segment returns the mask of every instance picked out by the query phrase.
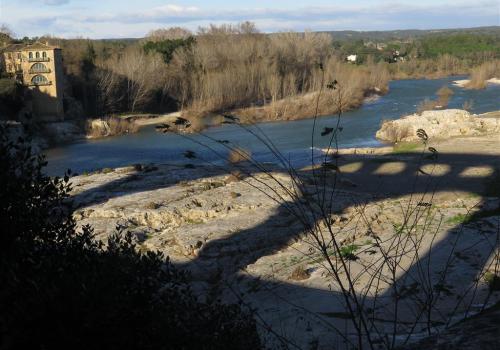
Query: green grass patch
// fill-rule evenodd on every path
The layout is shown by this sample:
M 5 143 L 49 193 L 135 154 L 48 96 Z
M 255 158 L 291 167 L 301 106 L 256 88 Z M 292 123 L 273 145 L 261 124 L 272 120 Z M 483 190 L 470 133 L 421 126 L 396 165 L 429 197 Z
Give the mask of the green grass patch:
M 340 248 L 340 254 L 344 259 L 349 260 L 357 260 L 358 258 L 355 254 L 355 253 L 359 248 L 359 246 L 354 244 L 350 244 L 352 245 L 347 245 Z
M 195 225 L 200 224 L 204 223 L 203 222 L 203 220 L 199 219 L 195 219 L 187 218 L 185 221 L 186 223 Z
M 403 230 L 403 226 L 402 224 L 394 223 L 392 225 L 393 227 L 396 232 L 397 233 L 401 233 Z
M 457 225 L 460 224 L 464 224 L 470 222 L 470 215 L 462 214 L 457 214 L 447 219 L 445 222 L 449 224 L 453 224 Z
M 409 234 L 413 231 L 416 230 L 416 226 L 411 226 L 406 223 L 392 223 L 393 229 L 394 227 L 395 234 L 399 235 L 400 234 Z
M 101 170 L 101 173 L 106 174 L 111 173 L 115 170 L 111 168 L 105 168 Z
M 393 154 L 409 153 L 414 152 L 420 149 L 422 145 L 418 143 L 408 142 L 402 142 L 395 144 L 393 147 Z
M 371 239 L 366 239 L 363 243 L 363 245 L 371 245 L 373 244 L 373 240 Z
M 466 198 L 472 198 L 470 199 L 479 198 L 481 197 L 481 195 L 477 193 L 471 192 L 472 193 L 468 193 L 466 196 Z
M 490 289 L 490 291 L 500 291 L 500 276 L 492 272 L 489 272 L 489 271 L 485 273 L 484 277 L 485 281 L 488 285 Z
M 488 210 L 483 210 L 476 212 L 472 214 L 458 214 L 449 218 L 445 222 L 449 224 L 456 224 L 454 225 L 472 223 L 481 219 L 490 217 L 495 216 L 500 216 L 500 206 L 499 208 Z

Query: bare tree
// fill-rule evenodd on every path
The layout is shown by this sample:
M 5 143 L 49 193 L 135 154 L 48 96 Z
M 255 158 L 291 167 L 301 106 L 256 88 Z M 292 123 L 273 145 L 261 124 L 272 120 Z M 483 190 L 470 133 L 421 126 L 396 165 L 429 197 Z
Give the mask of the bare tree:
M 105 114 L 119 110 L 120 107 L 123 101 L 123 96 L 120 92 L 119 88 L 121 83 L 123 79 L 119 75 L 115 73 L 111 70 L 106 68 L 100 68 L 96 71 L 95 75 L 97 82 L 97 107 L 100 114 Z
M 169 28 L 162 28 L 150 31 L 147 35 L 145 39 L 149 41 L 157 42 L 158 41 L 178 39 L 187 39 L 193 35 L 191 31 L 187 29 L 179 27 L 173 27 Z
M 13 32 L 7 25 L 3 24 L 1 25 L 0 26 L 0 43 L 9 43 L 12 39 L 14 37 L 14 33 Z
M 174 54 L 168 68 L 169 94 L 178 100 L 182 105 L 196 114 L 250 106 L 264 103 L 267 115 L 279 118 L 304 114 L 312 115 L 309 104 L 304 102 L 301 98 L 317 93 L 321 87 L 321 75 L 320 62 L 325 68 L 325 74 L 328 79 L 336 78 L 343 83 L 346 105 L 352 107 L 362 104 L 365 93 L 372 91 L 385 91 L 390 75 L 384 65 L 373 64 L 369 67 L 350 66 L 339 61 L 333 49 L 331 36 L 323 33 L 293 33 L 289 32 L 267 35 L 259 33 L 254 24 L 249 22 L 234 25 L 212 25 L 198 30 L 195 45 L 177 50 Z M 323 97 L 320 102 L 320 114 L 334 113 L 336 108 Z M 301 96 L 297 99 L 289 100 L 291 96 Z M 273 102 L 266 105 L 266 101 Z
M 125 96 L 128 110 L 134 112 L 140 107 L 146 104 L 150 99 L 155 90 L 161 87 L 162 78 L 165 76 L 161 73 L 165 66 L 161 57 L 159 54 L 147 54 L 139 48 L 129 48 L 120 58 L 114 57 L 106 63 L 107 68 L 125 79 Z

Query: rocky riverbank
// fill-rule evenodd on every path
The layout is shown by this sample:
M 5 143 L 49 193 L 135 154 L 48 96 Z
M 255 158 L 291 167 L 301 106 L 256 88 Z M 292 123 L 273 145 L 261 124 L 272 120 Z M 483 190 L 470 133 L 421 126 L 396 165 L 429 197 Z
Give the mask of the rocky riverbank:
M 418 141 L 417 130 L 422 128 L 430 138 L 442 140 L 449 139 L 455 137 L 478 136 L 500 133 L 500 116 L 496 113 L 488 113 L 480 115 L 474 115 L 464 110 L 452 109 L 447 110 L 431 111 L 425 111 L 421 114 L 414 114 L 395 120 L 384 122 L 379 130 L 377 131 L 376 136 L 379 140 L 391 142 L 411 142 Z
M 299 173 L 305 185 L 299 197 L 290 196 L 295 187 L 288 173 L 276 168 L 264 173 L 247 165 L 237 175 L 206 166 L 137 165 L 72 178 L 75 209 L 74 215 L 79 225 L 92 224 L 98 238 L 105 241 L 117 228 L 131 232 L 143 251 L 158 250 L 169 256 L 176 265 L 191 271 L 194 279 L 193 286 L 200 294 L 216 293 L 224 300 L 237 302 L 236 294 L 255 309 L 268 323 L 304 348 L 317 341 L 319 349 L 325 349 L 336 337 L 331 325 L 345 329 L 347 316 L 339 298 L 339 291 L 329 278 L 324 259 L 298 217 L 287 208 L 302 208 L 317 192 L 313 172 L 306 170 Z M 466 156 L 444 144 L 440 161 L 426 160 L 423 165 L 421 155 L 396 155 L 388 148 L 379 153 L 364 149 L 345 151 L 335 158 L 339 161 L 338 171 L 329 171 L 326 191 L 333 195 L 331 222 L 340 243 L 350 248 L 356 259 L 351 262 L 353 271 L 359 271 L 360 266 L 378 264 L 382 256 L 376 245 L 382 245 L 389 249 L 394 237 L 399 237 L 403 220 L 417 220 L 415 235 L 428 234 L 419 249 L 424 256 L 432 243 L 436 252 L 430 272 L 433 276 L 441 270 L 450 245 L 458 237 L 459 256 L 446 275 L 451 293 L 458 295 L 465 290 L 488 263 L 490 238 L 494 237 L 500 216 L 497 210 L 500 204 L 497 196 L 487 195 L 485 185 L 492 174 L 500 152 L 499 146 L 495 154 Z M 360 293 L 370 284 L 370 274 L 359 274 L 354 288 Z M 432 219 L 419 217 L 419 203 L 432 203 Z M 488 282 L 481 277 L 476 299 L 481 300 L 488 294 Z M 403 270 L 409 273 L 415 268 L 415 260 L 406 257 L 399 262 Z M 381 319 L 390 317 L 385 308 L 391 304 L 390 297 L 376 314 Z M 440 310 L 445 314 L 452 310 L 444 298 Z M 391 294 L 380 285 L 380 295 Z M 433 192 L 428 192 L 429 181 L 433 181 Z M 336 183 L 332 182 L 336 172 L 340 177 Z M 500 297 L 499 293 L 493 293 L 491 301 Z M 469 216 L 475 216 L 471 223 L 464 220 Z M 390 326 L 381 322 L 380 329 Z M 411 215 L 406 208 L 415 208 Z
M 25 137 L 27 133 L 31 134 L 31 143 L 35 152 L 39 152 L 47 148 L 80 140 L 85 139 L 85 134 L 83 129 L 79 123 L 73 121 L 57 122 L 43 123 L 29 124 L 28 126 L 16 121 L 1 122 L 6 127 L 11 138 L 15 139 L 19 137 Z
M 176 118 L 180 116 L 180 112 L 170 113 L 171 114 L 159 115 L 152 114 L 119 116 L 104 118 L 84 119 L 80 119 L 52 122 L 40 122 L 27 124 L 29 132 L 32 134 L 32 143 L 35 150 L 41 150 L 82 140 L 108 137 L 137 132 L 141 127 L 163 123 L 169 123 L 174 122 Z M 13 138 L 25 135 L 26 130 L 22 123 L 15 121 L 3 121 L 2 123 L 9 131 Z

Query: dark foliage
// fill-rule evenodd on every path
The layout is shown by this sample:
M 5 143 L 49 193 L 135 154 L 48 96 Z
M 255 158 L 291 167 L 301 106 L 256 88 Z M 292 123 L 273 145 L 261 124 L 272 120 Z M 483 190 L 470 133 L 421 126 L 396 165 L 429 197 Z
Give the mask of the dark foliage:
M 439 35 L 429 36 L 421 40 L 422 52 L 422 56 L 428 58 L 434 58 L 441 54 L 449 54 L 461 58 L 465 58 L 469 55 L 481 52 L 489 52 L 499 54 L 500 52 L 500 44 L 497 36 L 490 35 L 464 34 L 446 35 Z
M 15 120 L 16 115 L 19 111 L 24 105 L 24 96 L 23 87 L 15 80 L 10 78 L 0 78 L 0 114 L 6 115 Z
M 92 228 L 88 227 L 78 230 L 72 218 L 68 195 L 70 188 L 69 178 L 50 178 L 42 174 L 44 163 L 43 157 L 34 155 L 22 140 L 9 143 L 4 129 L 0 128 L 0 253 L 0 349 L 54 349 L 58 348 L 77 349 L 259 349 L 259 341 L 254 320 L 238 307 L 198 301 L 188 286 L 188 275 L 178 270 L 159 253 L 150 252 L 143 254 L 138 252 L 130 235 L 124 234 L 119 228 L 106 246 L 93 238 Z
M 143 47 L 146 53 L 153 52 L 157 52 L 161 54 L 165 63 L 169 63 L 171 60 L 176 49 L 184 47 L 189 47 L 195 43 L 194 37 L 190 37 L 186 39 L 178 38 L 180 39 L 169 39 L 155 42 L 151 41 L 146 42 Z
M 86 80 L 90 80 L 92 75 L 95 70 L 95 61 L 97 56 L 93 45 L 89 40 L 88 44 L 87 49 L 82 59 L 81 66 L 81 70 L 83 74 L 84 79 Z

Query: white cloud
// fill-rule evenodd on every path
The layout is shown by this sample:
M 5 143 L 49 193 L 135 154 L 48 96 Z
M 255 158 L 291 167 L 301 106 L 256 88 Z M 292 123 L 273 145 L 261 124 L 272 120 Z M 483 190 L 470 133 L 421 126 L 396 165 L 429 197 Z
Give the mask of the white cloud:
M 54 6 L 62 5 L 66 4 L 70 2 L 70 0 L 43 0 L 43 3 L 47 5 Z
M 499 3 L 495 0 L 483 0 L 474 3 L 468 2 L 437 2 L 433 5 L 413 4 L 396 4 L 384 2 L 365 6 L 359 5 L 310 6 L 301 8 L 281 8 L 211 9 L 170 4 L 134 11 L 126 9 L 97 14 L 79 10 L 50 11 L 33 17 L 24 11 L 17 23 L 9 23 L 16 31 L 20 32 L 16 24 L 21 27 L 22 35 L 39 35 L 48 33 L 65 36 L 114 37 L 140 37 L 153 28 L 173 26 L 182 26 L 194 29 L 212 23 L 235 23 L 248 20 L 255 22 L 262 31 L 297 30 L 347 30 L 424 29 L 467 27 L 490 25 L 499 25 L 498 21 Z M 44 0 L 52 2 L 63 2 L 68 0 Z
M 173 14 L 195 13 L 201 10 L 197 7 L 192 6 L 188 7 L 185 7 L 177 5 L 168 4 L 166 5 L 154 8 L 152 11 L 157 12 L 168 14 Z
M 368 20 L 363 25 L 370 26 L 370 18 L 382 16 L 395 21 L 400 21 L 399 16 L 407 16 L 406 19 L 425 21 L 427 17 L 437 15 L 450 17 L 471 14 L 489 15 L 493 9 L 498 9 L 499 3 L 494 0 L 487 0 L 474 3 L 439 4 L 431 6 L 385 3 L 368 6 L 354 5 L 322 6 L 324 7 L 313 6 L 291 9 L 278 9 L 252 8 L 233 10 L 210 10 L 204 11 L 197 7 L 185 7 L 177 5 L 166 5 L 149 9 L 134 14 L 125 12 L 104 16 L 86 17 L 91 21 L 97 22 L 104 21 L 131 23 L 142 23 L 148 21 L 161 22 L 176 21 L 217 20 L 234 21 L 266 19 L 285 20 L 305 23 L 308 21 L 353 18 L 362 18 Z

